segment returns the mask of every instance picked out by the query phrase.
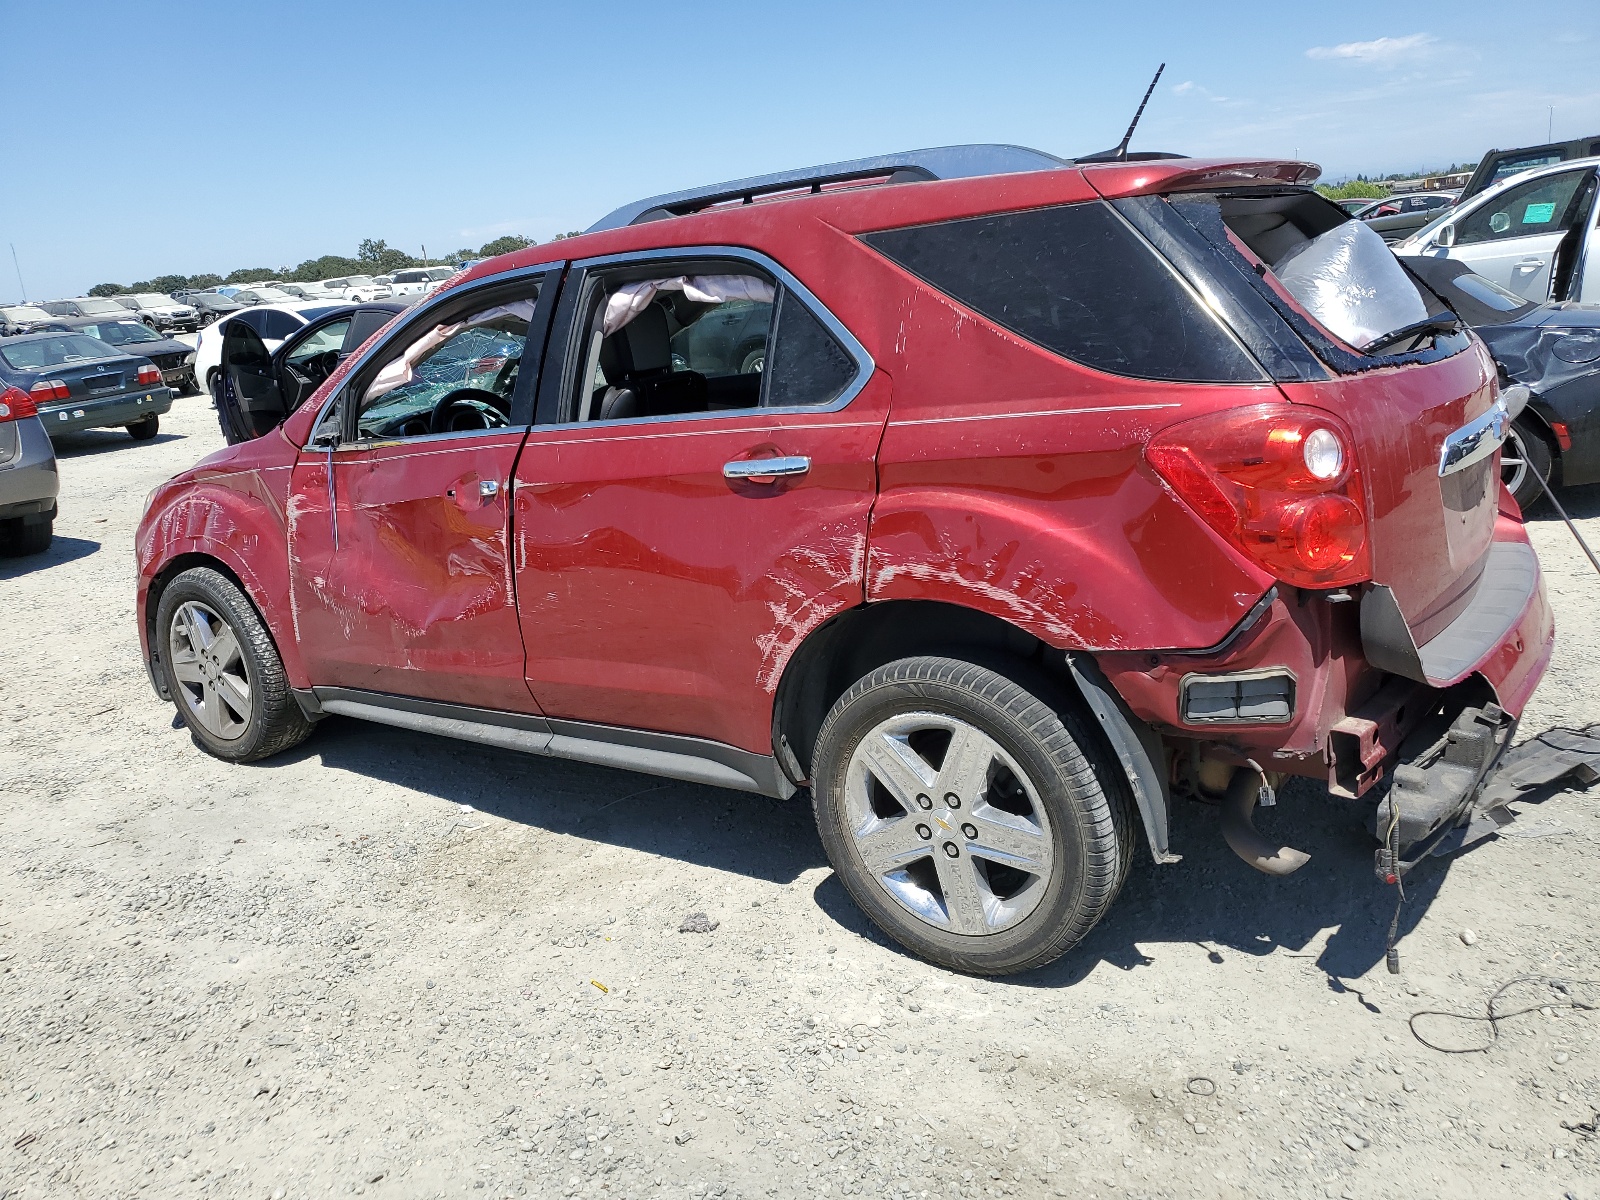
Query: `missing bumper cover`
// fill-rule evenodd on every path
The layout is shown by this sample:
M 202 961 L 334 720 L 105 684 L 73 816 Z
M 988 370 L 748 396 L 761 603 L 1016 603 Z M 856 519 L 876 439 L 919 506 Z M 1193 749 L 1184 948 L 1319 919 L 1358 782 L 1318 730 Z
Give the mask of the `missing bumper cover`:
M 1293 718 L 1295 701 L 1295 677 L 1284 668 L 1222 675 L 1190 674 L 1181 680 L 1180 717 L 1186 724 L 1279 724 L 1288 722 Z

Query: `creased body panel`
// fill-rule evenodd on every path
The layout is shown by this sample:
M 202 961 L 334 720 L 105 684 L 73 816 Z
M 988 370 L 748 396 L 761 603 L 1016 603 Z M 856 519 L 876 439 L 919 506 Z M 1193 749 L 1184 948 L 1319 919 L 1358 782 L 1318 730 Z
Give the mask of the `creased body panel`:
M 702 737 L 770 755 L 772 699 L 787 661 L 806 636 L 836 614 L 862 602 L 868 518 L 874 495 L 873 459 L 888 408 L 889 380 L 879 372 L 840 412 L 743 414 L 672 421 L 561 426 L 532 432 L 519 462 L 515 512 L 517 581 L 531 689 L 548 715 Z M 765 484 L 725 479 L 723 465 L 734 461 L 802 455 L 811 465 L 802 475 Z
M 142 651 L 149 657 L 147 602 L 152 581 L 180 554 L 205 554 L 223 563 L 238 577 L 276 642 L 292 685 L 299 687 L 308 685 L 290 613 L 286 544 L 286 517 L 293 451 L 281 438 L 271 436 L 215 454 L 160 489 L 137 529 L 135 547 L 138 570 L 138 622 Z
M 895 405 L 879 457 L 880 495 L 874 514 L 868 565 L 868 599 L 931 599 L 976 607 L 1020 626 L 1058 647 L 1111 650 L 1210 646 L 1223 639 L 1273 582 L 1218 540 L 1158 482 L 1141 457 L 1152 433 L 1176 421 L 1227 406 L 1282 399 L 1275 386 L 1154 383 L 1108 375 L 1073 364 L 982 321 L 908 275 L 908 283 L 887 368 L 895 377 Z

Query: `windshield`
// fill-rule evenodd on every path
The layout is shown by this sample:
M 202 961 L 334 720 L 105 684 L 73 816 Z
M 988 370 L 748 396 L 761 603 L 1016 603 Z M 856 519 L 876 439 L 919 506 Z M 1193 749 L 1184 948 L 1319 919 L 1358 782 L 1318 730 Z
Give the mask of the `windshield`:
M 150 329 L 141 322 L 128 320 L 107 321 L 81 327 L 83 333 L 114 346 L 159 341 L 163 340 L 160 334 Z
M 127 312 L 126 306 L 107 299 L 95 299 L 91 298 L 73 302 L 83 315 L 118 314 Z
M 263 302 L 281 302 L 292 301 L 295 297 L 277 288 L 258 288 L 249 293 L 255 298 Z
M 374 283 L 373 277 L 363 275 L 349 276 L 341 281 L 347 286 L 362 285 L 370 285 Z
M 137 294 L 132 298 L 143 307 L 170 307 L 174 302 L 168 297 L 156 294 Z
M 0 357 L 13 369 L 31 371 L 112 357 L 117 354 L 112 347 L 94 337 L 80 334 L 62 334 L 0 346 Z

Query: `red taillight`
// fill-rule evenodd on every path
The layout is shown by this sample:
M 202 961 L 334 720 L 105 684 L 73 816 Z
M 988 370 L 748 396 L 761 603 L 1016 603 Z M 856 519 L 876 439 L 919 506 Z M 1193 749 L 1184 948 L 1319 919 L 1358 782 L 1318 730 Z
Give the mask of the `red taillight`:
M 19 388 L 12 386 L 0 391 L 0 422 L 11 421 L 35 416 L 37 411 L 34 398 Z
M 1348 428 L 1329 414 L 1285 405 L 1269 404 L 1219 412 L 1175 425 L 1159 433 L 1146 448 L 1146 458 L 1162 478 L 1211 527 L 1275 577 L 1287 583 L 1308 588 L 1331 588 L 1365 580 L 1370 571 L 1366 540 L 1365 498 Z
M 70 398 L 70 391 L 67 384 L 63 381 L 57 380 L 46 380 L 35 383 L 29 390 L 29 395 L 35 403 L 44 403 L 59 400 L 66 400 Z
M 151 363 L 138 367 L 137 376 L 137 383 L 142 386 L 160 383 L 162 379 L 161 371 Z

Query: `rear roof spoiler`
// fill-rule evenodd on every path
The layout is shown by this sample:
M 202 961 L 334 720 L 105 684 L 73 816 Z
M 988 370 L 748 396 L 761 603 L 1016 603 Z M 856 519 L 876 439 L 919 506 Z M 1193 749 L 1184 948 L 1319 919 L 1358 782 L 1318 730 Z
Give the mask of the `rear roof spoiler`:
M 817 193 L 826 185 L 884 176 L 895 182 L 956 179 L 1057 169 L 1074 166 L 1073 161 L 1026 147 L 1002 144 L 976 144 L 936 147 L 803 168 L 655 196 L 617 208 L 585 231 L 598 232 L 699 211 L 716 204 L 736 200 L 752 204 L 757 196 L 808 188 Z

